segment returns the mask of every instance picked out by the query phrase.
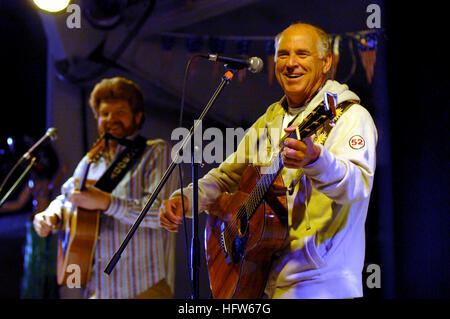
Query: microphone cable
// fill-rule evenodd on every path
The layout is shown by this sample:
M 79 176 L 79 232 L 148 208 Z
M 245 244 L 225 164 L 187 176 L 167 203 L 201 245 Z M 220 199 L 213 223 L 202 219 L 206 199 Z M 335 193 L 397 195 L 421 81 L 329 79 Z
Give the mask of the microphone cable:
M 178 165 L 179 179 L 180 185 L 182 206 L 183 218 L 183 223 L 185 238 L 186 256 L 187 260 L 186 264 L 187 266 L 188 278 L 192 279 L 190 271 L 191 268 L 189 254 L 188 252 L 192 250 L 189 249 L 189 241 L 187 228 L 184 196 L 183 191 L 183 177 L 181 165 L 182 163 L 181 161 Z M 179 123 L 179 127 L 182 127 L 183 119 L 183 113 L 185 101 L 185 97 L 188 77 L 191 63 L 196 58 L 201 57 L 200 53 L 191 56 L 186 66 L 185 71 L 182 88 L 181 103 L 180 110 Z M 190 280 L 191 286 L 191 292 L 194 288 L 192 285 L 194 281 Z

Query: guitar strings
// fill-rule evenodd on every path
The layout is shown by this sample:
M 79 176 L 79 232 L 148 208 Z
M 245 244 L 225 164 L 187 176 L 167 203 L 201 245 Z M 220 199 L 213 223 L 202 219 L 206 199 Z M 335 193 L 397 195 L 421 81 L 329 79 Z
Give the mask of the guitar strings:
M 249 220 L 260 204 L 263 197 L 283 166 L 281 154 L 280 152 L 269 167 L 269 171 L 274 171 L 277 173 L 271 174 L 267 174 L 262 177 L 258 182 L 255 187 L 249 195 L 247 199 L 243 205 L 239 209 L 237 213 L 233 219 L 225 229 L 223 233 L 224 240 L 229 240 L 231 235 L 234 238 L 239 232 L 237 225 L 238 221 L 246 214 L 247 221 Z M 271 167 L 277 167 L 277 169 L 273 168 Z

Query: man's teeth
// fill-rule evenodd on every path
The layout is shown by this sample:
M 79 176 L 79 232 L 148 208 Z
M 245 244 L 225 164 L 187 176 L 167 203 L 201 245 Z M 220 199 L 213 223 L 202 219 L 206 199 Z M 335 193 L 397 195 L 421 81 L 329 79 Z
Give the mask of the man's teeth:
M 301 76 L 300 74 L 291 74 L 289 75 L 288 73 L 287 77 L 292 78 L 297 78 Z

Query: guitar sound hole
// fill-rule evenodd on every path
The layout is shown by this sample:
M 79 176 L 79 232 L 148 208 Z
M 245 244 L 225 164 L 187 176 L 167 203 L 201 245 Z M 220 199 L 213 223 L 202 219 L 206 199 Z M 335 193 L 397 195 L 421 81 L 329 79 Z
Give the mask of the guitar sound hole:
M 65 253 L 67 249 L 67 247 L 69 243 L 70 236 L 70 232 L 64 230 L 62 231 L 61 231 L 59 235 L 62 247 L 62 251 Z
M 223 222 L 221 224 L 221 232 L 220 241 L 221 247 L 225 255 L 226 261 L 228 265 L 232 260 L 235 264 L 239 263 L 245 253 L 246 245 L 248 240 L 249 234 L 249 224 L 247 219 L 246 214 L 239 214 L 239 218 L 236 220 L 234 220 L 238 222 L 232 227 L 228 227 L 231 226 Z
M 234 241 L 233 244 L 232 255 L 233 261 L 235 264 L 239 263 L 243 256 L 244 255 L 247 242 L 248 238 L 248 232 L 243 236 L 237 236 Z
M 233 261 L 235 264 L 239 263 L 243 256 L 245 252 L 247 242 L 249 235 L 249 227 L 248 221 L 246 217 L 246 215 L 242 215 L 239 219 L 239 236 L 238 234 L 233 242 L 232 253 L 232 257 Z
M 242 236 L 248 233 L 247 226 L 248 228 L 248 221 L 245 215 L 244 215 L 239 218 L 239 236 Z
M 70 237 L 71 215 L 70 217 L 69 213 L 67 217 L 66 216 L 66 221 L 63 228 L 59 233 L 59 239 L 61 243 L 62 248 L 62 252 L 65 254 L 66 251 L 69 243 Z

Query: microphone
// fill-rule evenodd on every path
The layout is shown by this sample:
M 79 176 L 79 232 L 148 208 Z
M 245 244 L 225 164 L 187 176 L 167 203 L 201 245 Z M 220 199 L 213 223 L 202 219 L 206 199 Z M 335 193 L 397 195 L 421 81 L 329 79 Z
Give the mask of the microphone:
M 235 69 L 241 69 L 246 68 L 253 73 L 260 72 L 263 68 L 264 64 L 261 58 L 257 57 L 252 57 L 247 59 L 243 58 L 237 58 L 224 56 L 220 56 L 216 54 L 202 53 L 200 56 L 209 60 L 212 61 L 222 62 L 228 64 L 229 67 Z
M 23 158 L 28 160 L 31 156 L 31 153 L 47 140 L 49 138 L 54 141 L 55 140 L 57 139 L 57 130 L 54 128 L 49 128 L 43 137 L 32 146 L 23 156 Z

